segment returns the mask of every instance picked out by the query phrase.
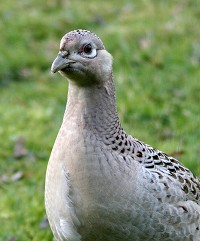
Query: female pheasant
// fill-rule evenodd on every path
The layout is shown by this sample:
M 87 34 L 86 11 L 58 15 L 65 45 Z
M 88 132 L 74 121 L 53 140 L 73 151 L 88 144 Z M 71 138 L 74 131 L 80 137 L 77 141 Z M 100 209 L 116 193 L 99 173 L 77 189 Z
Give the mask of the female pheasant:
M 53 148 L 46 173 L 45 199 L 46 210 L 51 229 L 56 241 L 200 241 L 200 181 L 185 167 L 177 160 L 129 135 L 122 129 L 116 109 L 115 93 L 112 70 L 112 57 L 106 50 L 103 43 L 97 35 L 87 30 L 75 30 L 65 35 L 61 40 L 59 52 L 51 67 L 53 73 L 58 72 L 69 80 L 68 97 L 66 108 L 62 124 Z

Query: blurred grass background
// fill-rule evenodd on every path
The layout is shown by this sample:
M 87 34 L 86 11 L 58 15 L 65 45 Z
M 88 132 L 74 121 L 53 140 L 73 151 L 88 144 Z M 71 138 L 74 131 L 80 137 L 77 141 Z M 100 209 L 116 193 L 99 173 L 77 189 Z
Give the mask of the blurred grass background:
M 58 51 L 60 38 L 67 32 L 79 28 L 88 29 L 99 35 L 114 58 L 114 72 L 116 84 L 117 104 L 121 121 L 125 130 L 141 140 L 178 158 L 197 175 L 200 176 L 200 67 L 200 2 L 196 0 L 169 1 L 163 0 L 144 0 L 126 1 L 114 0 L 103 2 L 99 0 L 91 1 L 78 1 L 56 0 L 52 1 L 36 0 L 22 0 L 17 2 L 13 0 L 0 1 L 0 95 L 0 241 L 25 241 L 29 240 L 40 241 L 52 240 L 51 232 L 45 222 L 44 196 L 44 184 L 45 172 L 49 155 L 62 120 L 66 102 L 67 86 L 67 81 L 57 74 L 53 76 L 50 72 L 50 66 Z

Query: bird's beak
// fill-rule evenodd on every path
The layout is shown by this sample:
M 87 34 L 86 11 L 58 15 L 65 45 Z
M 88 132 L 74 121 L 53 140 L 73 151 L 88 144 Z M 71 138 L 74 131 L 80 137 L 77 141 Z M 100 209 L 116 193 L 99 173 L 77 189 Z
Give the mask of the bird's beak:
M 61 70 L 66 67 L 71 63 L 75 63 L 76 62 L 69 59 L 65 58 L 59 53 L 55 60 L 53 62 L 51 67 L 51 71 L 52 73 L 56 73 L 57 71 Z

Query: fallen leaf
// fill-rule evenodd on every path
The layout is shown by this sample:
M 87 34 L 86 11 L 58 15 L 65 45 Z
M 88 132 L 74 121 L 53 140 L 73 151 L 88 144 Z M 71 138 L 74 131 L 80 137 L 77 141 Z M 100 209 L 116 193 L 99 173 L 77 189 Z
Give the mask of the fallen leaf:
M 15 173 L 11 176 L 11 181 L 15 182 L 19 180 L 24 176 L 23 172 L 19 171 Z
M 151 44 L 151 40 L 148 38 L 142 38 L 139 40 L 139 44 L 141 49 L 145 49 L 149 48 Z
M 27 149 L 25 147 L 25 141 L 23 136 L 19 136 L 15 142 L 14 151 L 14 157 L 19 159 L 20 158 L 21 158 L 27 155 L 28 153 Z
M 47 217 L 45 216 L 40 224 L 40 229 L 47 229 L 45 228 L 49 227 L 49 223 Z
M 6 241 L 17 241 L 19 239 L 17 237 L 11 236 L 13 237 L 9 237 Z
M 6 174 L 4 174 L 0 176 L 0 181 L 4 183 L 9 182 L 10 179 L 8 175 Z

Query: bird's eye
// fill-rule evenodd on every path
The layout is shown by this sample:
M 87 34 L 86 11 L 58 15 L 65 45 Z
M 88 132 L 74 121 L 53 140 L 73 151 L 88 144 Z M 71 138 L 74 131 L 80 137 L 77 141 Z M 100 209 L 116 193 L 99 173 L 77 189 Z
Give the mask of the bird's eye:
M 82 57 L 88 58 L 92 58 L 96 57 L 96 49 L 90 44 L 85 44 L 87 45 L 83 45 L 79 51 L 79 54 L 83 56 Z
M 87 54 L 90 54 L 92 52 L 92 48 L 91 44 L 88 44 L 83 47 L 83 52 Z

